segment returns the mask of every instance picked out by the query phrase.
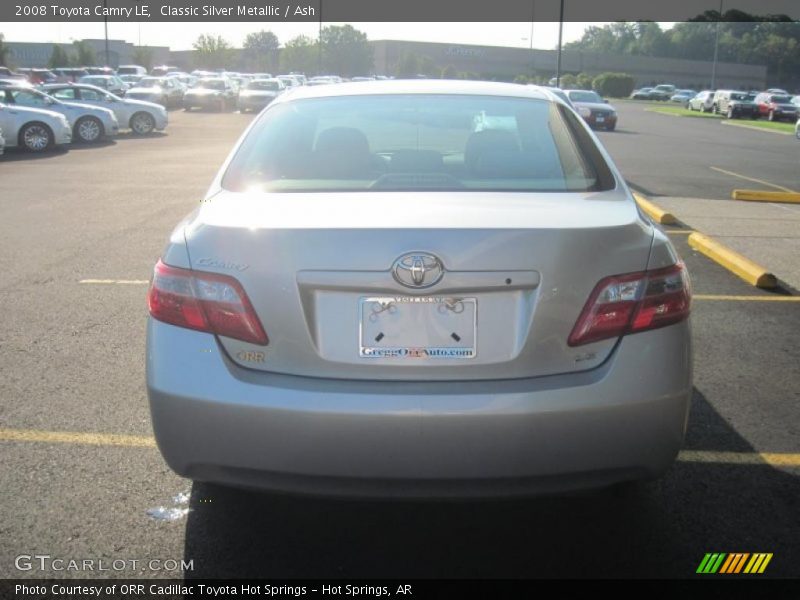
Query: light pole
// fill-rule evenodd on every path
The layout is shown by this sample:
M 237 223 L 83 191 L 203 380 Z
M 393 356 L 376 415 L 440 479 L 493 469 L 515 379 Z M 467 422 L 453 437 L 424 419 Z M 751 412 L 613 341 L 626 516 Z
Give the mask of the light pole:
M 720 22 L 722 18 L 723 0 L 720 0 L 719 12 L 716 24 L 714 51 L 711 80 L 711 89 L 716 91 L 716 75 L 718 56 L 718 47 L 720 27 Z
M 557 60 L 556 83 L 556 87 L 560 88 L 561 67 L 562 55 L 562 43 L 563 29 L 564 7 L 564 0 L 560 0 L 560 11 L 559 28 L 558 43 Z
M 111 66 L 109 64 L 109 52 L 108 29 L 107 4 L 107 0 L 103 0 L 104 12 L 104 21 L 105 59 L 105 67 Z

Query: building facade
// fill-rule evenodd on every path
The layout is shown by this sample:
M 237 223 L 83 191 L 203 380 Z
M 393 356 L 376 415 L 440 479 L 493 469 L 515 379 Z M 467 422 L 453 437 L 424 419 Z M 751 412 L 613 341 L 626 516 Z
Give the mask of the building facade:
M 553 77 L 556 71 L 557 51 L 549 50 L 388 40 L 370 41 L 374 49 L 375 74 L 394 74 L 398 63 L 404 54 L 414 54 L 419 58 L 428 57 L 439 70 L 451 66 L 458 71 L 475 73 L 484 78 L 496 78 L 510 80 L 519 75 Z M 624 72 L 634 77 L 637 86 L 671 83 L 680 87 L 705 88 L 710 86 L 713 62 L 626 55 L 617 55 L 570 51 L 563 51 L 562 56 L 562 73 L 584 73 L 595 75 L 605 72 Z M 763 89 L 767 86 L 767 66 L 724 63 L 719 62 L 716 71 L 716 88 Z
M 43 67 L 47 66 L 55 46 L 59 46 L 68 53 L 74 53 L 74 48 L 71 43 L 61 44 L 52 43 L 22 42 L 6 41 L 6 45 L 10 48 L 10 62 L 16 67 L 28 68 Z M 86 39 L 82 41 L 89 45 L 94 51 L 96 58 L 97 65 L 80 65 L 84 66 L 109 66 L 115 68 L 121 65 L 134 63 L 134 57 L 135 45 L 122 40 L 108 39 L 108 57 L 106 57 L 106 47 L 104 39 Z M 167 62 L 170 52 L 169 47 L 159 46 L 147 46 L 151 53 L 153 66 Z

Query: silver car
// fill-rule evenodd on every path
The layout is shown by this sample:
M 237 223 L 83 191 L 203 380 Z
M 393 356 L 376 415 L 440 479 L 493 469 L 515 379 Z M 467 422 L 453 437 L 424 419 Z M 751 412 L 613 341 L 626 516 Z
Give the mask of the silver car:
M 72 128 L 64 115 L 53 111 L 9 105 L 0 102 L 0 128 L 3 132 L 6 148 L 20 147 L 30 152 L 42 152 L 71 143 L 72 138 Z
M 157 131 L 162 131 L 168 126 L 168 114 L 166 108 L 160 104 L 127 98 L 121 98 L 103 89 L 92 85 L 63 83 L 64 84 L 48 84 L 41 87 L 44 91 L 55 98 L 68 103 L 74 102 L 106 108 L 113 111 L 121 127 L 129 129 L 138 135 L 147 135 Z
M 59 113 L 65 116 L 73 130 L 72 142 L 92 143 L 101 142 L 104 138 L 117 134 L 119 130 L 119 124 L 113 112 L 107 109 L 83 104 L 63 102 L 36 89 L 18 86 L 0 87 L 0 101 L 4 101 L 10 106 L 18 106 L 42 109 Z
M 239 91 L 237 101 L 237 108 L 242 112 L 253 110 L 257 111 L 262 109 L 271 102 L 286 89 L 283 82 L 274 78 L 269 79 L 256 79 L 249 82 Z
M 174 231 L 154 271 L 148 294 L 147 383 L 155 437 L 166 462 L 180 475 L 199 480 L 282 491 L 344 495 L 437 496 L 504 495 L 589 487 L 659 476 L 672 464 L 683 442 L 692 387 L 689 279 L 671 243 L 638 209 L 621 175 L 589 127 L 565 104 L 539 89 L 502 83 L 402 80 L 298 88 L 275 99 L 251 124 L 220 169 L 202 203 Z

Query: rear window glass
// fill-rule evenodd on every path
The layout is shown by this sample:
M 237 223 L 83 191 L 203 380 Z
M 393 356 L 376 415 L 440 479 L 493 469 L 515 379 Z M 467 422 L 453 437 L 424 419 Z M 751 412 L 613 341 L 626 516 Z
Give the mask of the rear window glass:
M 247 85 L 247 89 L 254 90 L 277 91 L 280 89 L 280 83 L 277 81 L 272 81 L 256 80 L 251 82 Z
M 195 87 L 199 89 L 219 90 L 223 90 L 225 87 L 224 81 L 219 79 L 201 79 L 196 83 Z
M 414 95 L 364 95 L 304 99 L 275 105 L 265 112 L 246 137 L 223 177 L 223 187 L 231 190 L 292 191 L 493 190 L 516 191 L 583 191 L 613 188 L 614 179 L 589 135 L 571 112 L 558 104 L 544 100 L 487 96 L 418 94 Z

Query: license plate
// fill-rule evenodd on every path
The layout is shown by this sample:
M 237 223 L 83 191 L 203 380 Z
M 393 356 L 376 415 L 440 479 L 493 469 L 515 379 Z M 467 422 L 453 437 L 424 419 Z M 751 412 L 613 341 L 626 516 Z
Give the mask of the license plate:
M 476 298 L 450 297 L 415 297 L 397 296 L 393 297 L 364 297 L 359 299 L 359 356 L 365 358 L 437 359 L 469 359 L 476 357 L 477 313 L 477 302 Z
M 597 116 L 599 117 L 596 117 L 596 122 L 599 123 L 603 123 L 605 120 L 605 118 L 601 116 Z

